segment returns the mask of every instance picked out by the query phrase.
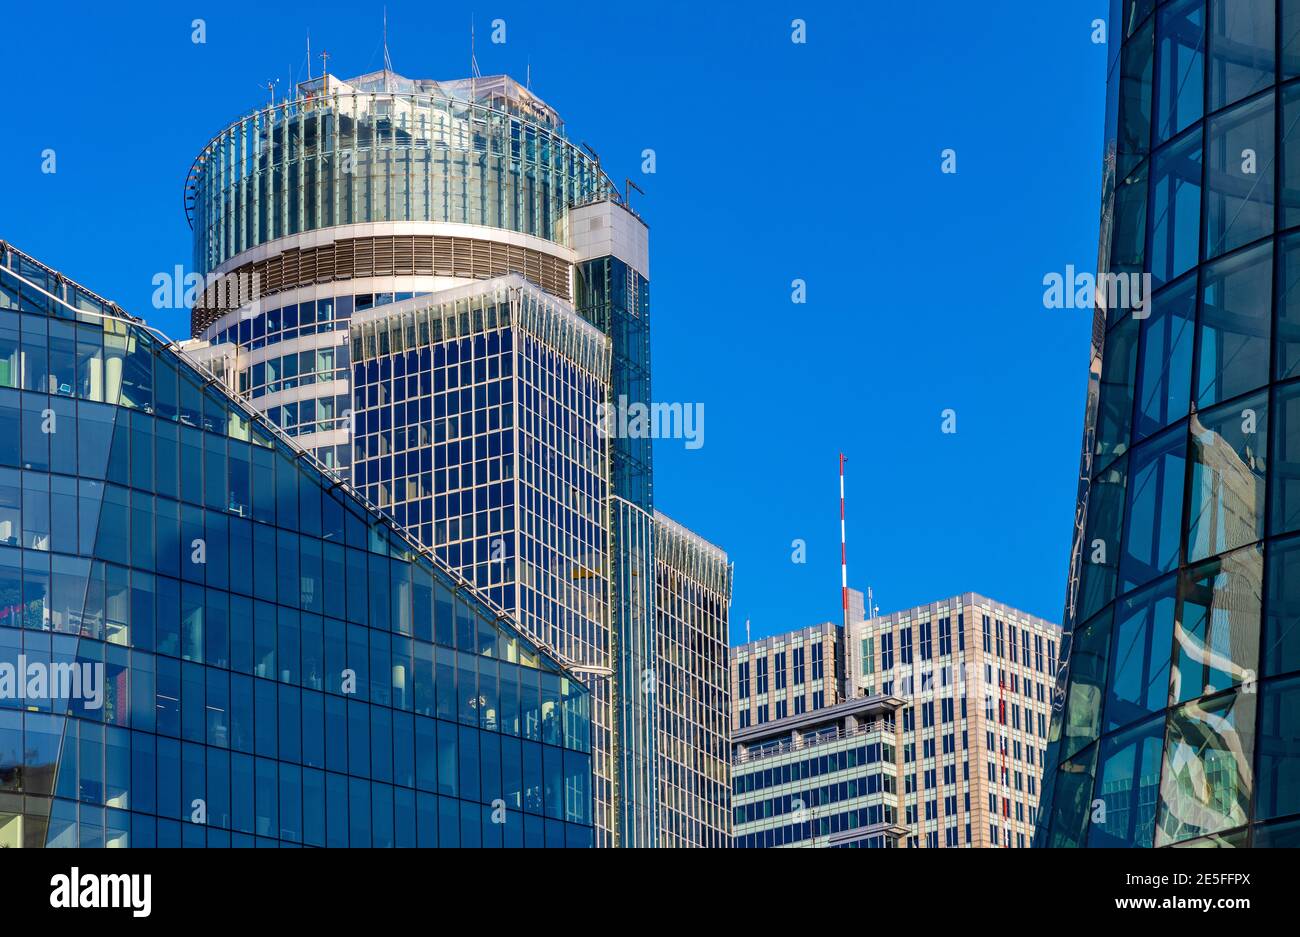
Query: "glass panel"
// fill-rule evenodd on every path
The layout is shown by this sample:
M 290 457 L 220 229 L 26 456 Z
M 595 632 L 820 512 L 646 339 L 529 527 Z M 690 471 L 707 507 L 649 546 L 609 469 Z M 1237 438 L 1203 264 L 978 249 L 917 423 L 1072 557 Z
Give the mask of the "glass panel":
M 1186 415 L 1189 410 L 1197 287 L 1195 275 L 1178 283 L 1154 297 L 1150 318 L 1141 321 L 1142 342 L 1137 378 L 1135 440 L 1150 436 Z
M 1282 206 L 1280 223 L 1282 227 L 1291 227 L 1300 223 L 1300 85 L 1292 85 L 1282 90 L 1283 100 L 1279 136 L 1281 140 L 1281 194 Z M 1296 7 L 1300 10 L 1300 0 Z
M 1268 683 L 1262 687 L 1259 729 L 1259 777 L 1255 808 L 1255 818 L 1264 819 L 1300 813 L 1300 677 Z
M 1211 694 L 1254 679 L 1258 663 L 1262 599 L 1263 560 L 1261 551 L 1257 545 L 1210 561 L 1181 574 L 1181 605 L 1175 631 L 1174 669 L 1171 681 L 1171 704 Z
M 1300 670 L 1300 537 L 1271 543 L 1269 547 L 1269 591 L 1267 616 L 1261 657 L 1262 673 L 1267 676 Z
M 1156 845 L 1160 846 L 1244 825 L 1247 820 L 1252 786 L 1256 693 L 1230 693 L 1213 700 L 1188 704 L 1174 711 L 1169 718 L 1163 767 Z
M 1085 563 L 1082 571 L 1078 617 L 1086 620 L 1114 598 L 1120 557 L 1120 537 L 1125 501 L 1127 460 L 1119 459 L 1093 481 L 1088 495 L 1087 524 L 1085 539 Z
M 1158 14 L 1158 46 L 1156 55 L 1156 145 L 1171 139 L 1202 116 L 1204 101 L 1204 54 L 1205 31 L 1204 0 L 1183 0 L 1163 7 Z
M 1202 165 L 1201 131 L 1197 128 L 1153 155 L 1151 177 L 1152 205 L 1150 216 L 1150 266 L 1155 284 L 1159 286 L 1176 278 L 1196 264 L 1199 250 Z
M 1280 33 L 1282 52 L 1282 79 L 1300 75 L 1300 0 L 1282 0 L 1282 21 Z
M 1276 351 L 1278 380 L 1284 380 L 1300 375 L 1300 236 L 1291 236 L 1281 241 L 1277 278 L 1278 297 L 1277 302 Z M 1300 170 L 1300 160 L 1296 165 Z
M 1069 758 L 1095 740 L 1101 731 L 1102 700 L 1106 679 L 1107 661 L 1110 641 L 1112 612 L 1108 611 L 1085 625 L 1075 632 L 1070 662 L 1069 696 L 1066 702 L 1063 719 L 1062 757 Z
M 1179 559 L 1187 442 L 1185 428 L 1179 425 L 1137 447 L 1130 458 L 1129 487 L 1120 570 L 1124 591 L 1146 583 L 1175 568 Z
M 1085 826 L 1091 814 L 1091 803 L 1097 746 L 1093 745 L 1076 758 L 1062 763 L 1052 784 L 1053 796 L 1048 823 L 1047 843 L 1050 848 L 1070 848 L 1084 845 Z
M 1206 257 L 1211 258 L 1271 233 L 1274 227 L 1274 96 L 1270 94 L 1210 120 L 1206 156 L 1208 163 L 1205 221 L 1206 227 Z
M 1153 50 L 1152 22 L 1148 21 L 1141 30 L 1124 44 L 1118 133 L 1118 151 L 1125 155 L 1145 155 L 1150 151 Z
M 1271 245 L 1266 244 L 1205 268 L 1203 276 L 1202 307 L 1198 339 L 1196 394 L 1198 406 L 1204 408 L 1268 384 L 1272 280 Z
M 1130 724 L 1162 710 L 1168 705 L 1170 678 L 1170 659 L 1173 641 L 1177 585 L 1177 576 L 1170 578 L 1122 601 L 1116 608 L 1111 668 L 1106 703 L 1106 732 Z
M 1191 451 L 1192 466 L 1187 545 L 1188 562 L 1193 562 L 1255 542 L 1263 538 L 1265 513 L 1265 457 L 1268 446 L 1267 420 L 1268 397 L 1263 393 L 1234 404 L 1193 415 Z
M 1300 529 L 1300 385 L 1291 385 L 1276 390 L 1274 414 L 1274 462 L 1270 500 L 1272 531 L 1278 534 Z
M 1210 108 L 1216 110 L 1249 96 L 1273 83 L 1275 68 L 1275 0 L 1210 0 Z
M 1088 847 L 1148 847 L 1152 846 L 1160 780 L 1161 757 L 1165 723 L 1164 717 L 1160 716 L 1130 731 L 1108 738 L 1102 743 L 1097 771 L 1098 781 L 1093 801 L 1087 841 Z
M 1105 351 L 1103 356 L 1096 431 L 1096 451 L 1099 463 L 1103 464 L 1128 450 L 1133 410 L 1133 390 L 1137 356 L 1138 320 L 1129 315 L 1106 336 Z

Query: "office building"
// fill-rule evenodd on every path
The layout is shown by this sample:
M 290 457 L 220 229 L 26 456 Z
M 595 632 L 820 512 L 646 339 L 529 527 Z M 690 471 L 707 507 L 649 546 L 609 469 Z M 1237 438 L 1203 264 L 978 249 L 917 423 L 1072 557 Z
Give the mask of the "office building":
M 843 701 L 843 628 L 828 622 L 752 641 L 732 649 L 730 672 L 732 725 L 735 732 L 834 706 Z
M 1054 695 L 1039 844 L 1053 847 L 1300 846 L 1300 403 L 1300 291 L 1300 200 L 1295 179 L 1300 162 L 1300 63 L 1295 42 L 1298 10 L 1269 0 L 1183 0 L 1112 3 L 1098 283 L 1105 285 L 1094 311 L 1089 379 L 1060 678 Z M 1149 284 L 1137 301 L 1112 286 Z
M 900 771 L 896 712 L 904 701 L 894 696 L 864 697 L 734 731 L 733 782 L 734 845 L 738 848 L 895 848 L 908 837 L 909 829 L 901 824 Z
M 647 674 L 660 674 L 658 651 L 675 639 L 656 630 L 674 620 L 656 612 L 658 563 L 651 436 L 626 430 L 626 408 L 650 402 L 648 230 L 592 156 L 568 138 L 560 115 L 528 88 L 503 75 L 450 81 L 410 80 L 387 69 L 345 81 L 329 74 L 300 85 L 296 96 L 234 122 L 203 149 L 186 183 L 197 268 L 213 279 L 193 313 L 194 350 L 282 429 L 348 477 L 366 497 L 516 618 L 524 632 L 586 681 L 592 691 L 595 822 L 598 846 L 685 844 L 694 837 L 661 834 L 665 815 L 708 818 L 721 804 L 680 802 L 680 779 L 665 785 L 659 772 L 678 768 L 660 749 L 688 736 L 704 747 L 716 723 L 684 727 L 660 717 L 660 694 L 643 692 Z M 710 706 L 727 693 L 717 684 Z
M 924 847 L 1029 847 L 1037 823 L 1040 783 L 1050 715 L 1049 701 L 1060 638 L 1059 626 L 978 594 L 966 593 L 944 600 L 848 623 L 844 636 L 846 697 L 899 696 L 907 702 L 898 710 L 903 806 L 902 823 L 911 830 L 909 845 Z
M 585 846 L 593 843 L 590 694 L 559 662 L 522 635 L 506 614 L 360 498 L 165 338 L 107 301 L 0 241 L 0 846 Z
M 848 626 L 824 624 L 753 641 L 734 649 L 732 671 L 735 756 L 743 760 L 751 746 L 772 740 L 795 747 L 830 728 L 833 740 L 846 730 L 833 716 L 868 701 L 890 701 L 887 716 L 896 733 L 899 825 L 906 828 L 899 845 L 913 847 L 1026 847 L 1031 843 L 1037 817 L 1040 778 L 1049 721 L 1049 700 L 1061 630 L 1049 622 L 971 592 L 891 614 L 866 617 L 862 593 L 850 589 Z M 733 796 L 740 796 L 739 761 L 733 763 Z M 738 838 L 741 834 L 739 801 L 735 810 Z
M 730 799 L 730 695 L 727 677 L 728 626 L 733 570 L 725 552 L 656 511 L 657 637 L 657 678 L 650 684 L 658 695 L 660 814 L 661 846 L 725 848 L 731 846 Z

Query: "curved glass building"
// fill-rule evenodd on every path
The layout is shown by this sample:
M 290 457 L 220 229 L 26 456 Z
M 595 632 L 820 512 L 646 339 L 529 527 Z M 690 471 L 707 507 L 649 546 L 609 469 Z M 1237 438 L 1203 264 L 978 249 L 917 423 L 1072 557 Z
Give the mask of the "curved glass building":
M 1117 0 L 1112 5 L 1100 273 L 1062 668 L 1057 684 L 1038 844 L 1050 846 L 1300 845 L 1300 4 L 1267 0 Z
M 520 632 L 504 613 L 292 444 L 181 351 L 120 309 L 0 241 L 0 846 L 584 846 L 593 843 L 590 693 L 559 664 Z

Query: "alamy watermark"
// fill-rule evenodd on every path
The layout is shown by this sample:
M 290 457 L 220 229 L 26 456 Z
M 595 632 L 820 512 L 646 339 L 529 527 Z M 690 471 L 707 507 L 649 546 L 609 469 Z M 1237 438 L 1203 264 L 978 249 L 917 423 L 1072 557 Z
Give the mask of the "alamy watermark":
M 620 395 L 613 404 L 600 403 L 597 408 L 598 431 L 605 438 L 634 439 L 683 439 L 687 449 L 700 449 L 704 443 L 704 403 L 629 402 L 627 395 Z
M 85 709 L 96 710 L 103 706 L 104 664 L 96 662 L 64 662 L 54 663 L 38 660 L 30 660 L 21 653 L 15 662 L 0 662 L 0 699 L 23 701 L 52 701 L 57 700 L 80 701 Z
M 1067 265 L 1064 274 L 1053 272 L 1043 277 L 1043 305 L 1049 309 L 1092 309 L 1099 304 L 1103 310 L 1130 310 L 1136 320 L 1149 318 L 1153 282 L 1151 273 L 1108 273 L 1096 276 L 1086 271 L 1077 271 L 1073 265 Z

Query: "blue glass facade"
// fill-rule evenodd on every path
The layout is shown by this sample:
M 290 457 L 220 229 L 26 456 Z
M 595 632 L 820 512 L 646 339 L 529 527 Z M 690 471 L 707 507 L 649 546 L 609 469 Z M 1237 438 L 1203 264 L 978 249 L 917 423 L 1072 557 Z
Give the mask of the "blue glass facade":
M 602 336 L 555 300 L 516 275 L 394 305 L 353 320 L 352 347 L 355 426 L 353 472 L 356 487 L 520 623 L 524 630 L 566 660 L 597 668 L 609 667 L 611 648 L 608 602 L 607 483 L 606 446 L 599 434 L 598 408 L 605 397 L 609 359 Z M 598 842 L 612 826 L 613 780 L 609 754 L 613 748 L 608 681 L 594 680 L 592 690 Z
M 1300 81 L 1300 5 L 1273 0 L 1115 0 L 1112 12 L 1099 284 L 1115 275 L 1151 278 L 1146 304 L 1097 303 L 1072 571 L 1046 770 L 1038 843 L 1051 846 L 1241 846 L 1300 842 L 1300 719 L 1295 686 L 1300 669 L 1300 513 L 1297 509 L 1300 439 L 1296 258 L 1300 256 Z
M 590 694 L 456 576 L 430 561 L 414 544 L 136 321 L 9 247 L 0 245 L 0 845 L 223 846 L 586 846 L 592 842 Z M 61 694 L 4 676 L 69 673 L 74 664 L 99 693 Z

